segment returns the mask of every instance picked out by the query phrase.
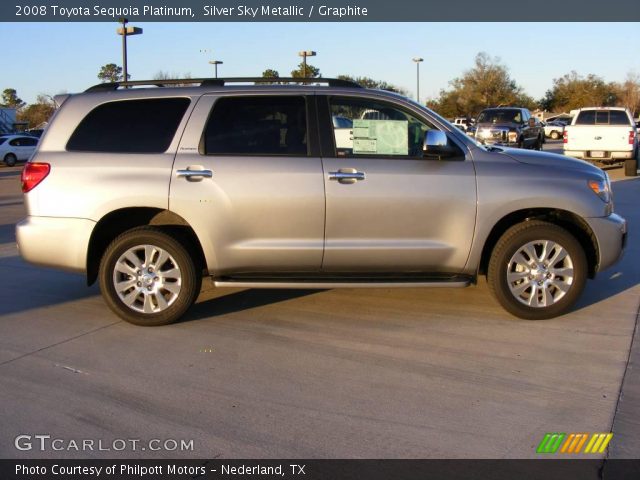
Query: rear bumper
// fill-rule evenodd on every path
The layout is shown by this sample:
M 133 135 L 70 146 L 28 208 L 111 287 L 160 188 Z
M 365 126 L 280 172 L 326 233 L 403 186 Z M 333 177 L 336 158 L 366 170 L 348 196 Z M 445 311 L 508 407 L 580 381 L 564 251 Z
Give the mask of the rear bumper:
M 28 262 L 40 265 L 59 268 L 76 272 L 86 272 L 87 251 L 91 234 L 96 223 L 88 219 L 28 216 L 16 225 L 16 237 L 20 255 Z
M 564 150 L 564 154 L 571 157 L 588 160 L 624 160 L 633 158 L 633 151 L 604 151 L 604 157 L 593 157 L 590 155 L 590 151 Z
M 627 227 L 626 220 L 620 216 L 614 213 L 606 217 L 590 218 L 585 219 L 591 228 L 596 238 L 598 245 L 599 260 L 597 271 L 601 271 L 615 264 L 621 256 L 625 247 L 627 239 Z

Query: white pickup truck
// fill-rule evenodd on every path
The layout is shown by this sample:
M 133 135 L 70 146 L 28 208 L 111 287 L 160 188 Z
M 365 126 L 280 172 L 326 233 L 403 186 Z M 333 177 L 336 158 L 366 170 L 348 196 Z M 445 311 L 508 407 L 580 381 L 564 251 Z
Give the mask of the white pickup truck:
M 624 162 L 626 176 L 635 176 L 637 171 L 637 162 L 638 140 L 633 118 L 627 109 L 616 107 L 591 107 L 578 110 L 571 124 L 565 127 L 563 135 L 563 147 L 565 155 L 606 164 Z

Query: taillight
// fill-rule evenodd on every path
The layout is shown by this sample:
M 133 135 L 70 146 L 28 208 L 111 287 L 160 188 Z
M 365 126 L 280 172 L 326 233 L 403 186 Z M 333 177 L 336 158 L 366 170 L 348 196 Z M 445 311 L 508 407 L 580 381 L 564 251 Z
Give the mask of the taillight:
M 568 143 L 568 133 L 565 129 L 565 131 L 563 131 L 563 143 Z
M 37 163 L 27 162 L 22 172 L 21 179 L 23 193 L 27 193 L 37 186 L 50 172 L 50 165 L 47 163 Z
M 629 134 L 628 143 L 631 145 L 635 144 L 634 143 L 636 133 L 633 129 L 629 131 Z

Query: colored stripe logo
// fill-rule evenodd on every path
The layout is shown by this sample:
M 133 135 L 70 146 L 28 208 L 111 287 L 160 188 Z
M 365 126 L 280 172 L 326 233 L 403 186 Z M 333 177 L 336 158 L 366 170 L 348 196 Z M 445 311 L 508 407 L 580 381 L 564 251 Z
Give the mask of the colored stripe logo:
M 568 454 L 576 454 L 580 453 L 591 454 L 599 454 L 604 453 L 613 436 L 613 433 L 562 433 L 554 432 L 552 433 L 546 433 L 535 451 L 540 454 L 553 454 L 557 453 Z

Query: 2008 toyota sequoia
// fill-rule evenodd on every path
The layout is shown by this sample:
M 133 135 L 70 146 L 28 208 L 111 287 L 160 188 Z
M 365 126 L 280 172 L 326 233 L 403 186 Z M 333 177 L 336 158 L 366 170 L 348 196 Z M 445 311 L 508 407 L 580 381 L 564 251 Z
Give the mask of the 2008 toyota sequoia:
M 20 253 L 29 262 L 85 273 L 89 285 L 98 279 L 105 301 L 118 316 L 137 325 L 166 325 L 181 317 L 198 296 L 203 274 L 211 276 L 217 287 L 286 288 L 387 287 L 463 287 L 485 273 L 493 293 L 506 310 L 524 319 L 544 319 L 570 310 L 589 278 L 618 260 L 626 237 L 626 221 L 614 213 L 609 179 L 603 171 L 583 161 L 548 153 L 480 145 L 430 110 L 400 95 L 362 88 L 342 80 L 314 79 L 306 86 L 303 79 L 278 79 L 288 85 L 261 85 L 266 79 L 190 79 L 173 81 L 125 82 L 96 85 L 83 93 L 59 98 L 61 105 L 21 178 L 29 215 L 16 226 Z

